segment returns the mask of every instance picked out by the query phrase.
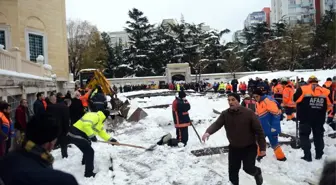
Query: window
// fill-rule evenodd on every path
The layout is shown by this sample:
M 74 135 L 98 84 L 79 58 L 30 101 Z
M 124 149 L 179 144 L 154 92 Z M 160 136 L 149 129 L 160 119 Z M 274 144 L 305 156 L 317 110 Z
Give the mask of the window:
M 30 61 L 36 61 L 36 58 L 40 55 L 44 56 L 44 45 L 43 40 L 44 40 L 43 36 L 39 35 L 37 35 L 29 33 L 28 35 L 29 39 L 29 47 Z
M 26 52 L 26 59 L 32 61 L 36 62 L 36 58 L 40 55 L 42 55 L 44 58 L 44 63 L 47 64 L 48 62 L 48 56 L 47 41 L 47 37 L 43 34 L 45 33 L 41 32 L 26 28 L 25 32 Z
M 6 49 L 6 45 L 5 32 L 4 30 L 0 30 L 0 44 L 4 46 L 4 49 Z

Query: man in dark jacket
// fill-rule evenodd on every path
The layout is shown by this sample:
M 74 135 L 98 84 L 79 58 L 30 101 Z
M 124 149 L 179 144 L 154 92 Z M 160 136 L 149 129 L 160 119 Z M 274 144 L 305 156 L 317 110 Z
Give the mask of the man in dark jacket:
M 33 105 L 33 110 L 35 115 L 37 115 L 45 113 L 46 109 L 46 105 L 47 106 L 45 101 L 44 98 L 44 93 L 39 92 L 36 96 L 37 98 Z
M 99 86 L 98 86 L 95 91 L 91 94 L 90 98 L 92 102 L 92 104 L 91 108 L 92 112 L 96 112 L 105 110 L 107 107 L 107 100 L 104 93 L 103 92 L 101 87 Z
M 248 175 L 254 176 L 257 185 L 261 185 L 263 181 L 261 173 L 261 169 L 255 166 L 255 162 L 257 155 L 257 148 L 256 141 L 258 144 L 262 155 L 265 155 L 266 147 L 266 143 L 264 133 L 260 123 L 257 117 L 253 111 L 244 107 L 239 104 L 240 100 L 240 96 L 234 93 L 228 94 L 228 100 L 230 108 L 222 112 L 218 119 L 208 128 L 202 138 L 204 142 L 213 134 L 218 131 L 221 127 L 225 127 L 227 138 L 230 143 L 229 148 L 229 154 L 228 158 L 229 162 L 229 179 L 233 185 L 239 185 L 239 171 L 241 167 L 241 162 L 243 162 L 243 169 Z
M 27 124 L 26 139 L 27 139 L 19 150 L 10 153 L 0 160 L 0 178 L 5 185 L 61 185 L 78 185 L 77 181 L 72 175 L 53 169 L 52 164 L 54 159 L 50 152 L 53 148 L 56 142 L 60 128 L 57 122 L 53 119 L 51 115 L 41 114 L 38 116 L 34 116 L 31 121 Z
M 76 97 L 72 98 L 70 108 L 69 106 L 70 113 L 71 125 L 72 125 L 80 119 L 85 114 L 85 110 L 83 106 L 82 101 L 80 99 L 81 95 L 80 92 L 76 91 L 74 96 Z
M 69 130 L 70 125 L 69 106 L 72 104 L 67 102 L 56 103 L 56 101 L 57 101 L 55 96 L 53 96 L 49 98 L 51 103 L 47 108 L 47 112 L 53 116 L 60 125 L 61 129 L 60 135 L 59 135 L 58 139 L 58 143 L 61 147 L 61 151 L 63 159 L 68 157 L 67 150 L 67 144 L 68 144 L 66 136 Z
M 232 88 L 233 88 L 233 92 L 236 93 L 237 91 L 238 81 L 235 77 L 231 82 Z

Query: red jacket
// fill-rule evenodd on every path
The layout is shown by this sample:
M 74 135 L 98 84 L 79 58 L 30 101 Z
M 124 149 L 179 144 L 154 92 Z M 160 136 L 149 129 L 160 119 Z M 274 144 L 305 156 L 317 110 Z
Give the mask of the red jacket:
M 15 128 L 21 131 L 25 131 L 26 130 L 27 120 L 28 119 L 26 119 L 29 115 L 27 111 L 29 110 L 21 105 L 17 107 L 15 114 Z

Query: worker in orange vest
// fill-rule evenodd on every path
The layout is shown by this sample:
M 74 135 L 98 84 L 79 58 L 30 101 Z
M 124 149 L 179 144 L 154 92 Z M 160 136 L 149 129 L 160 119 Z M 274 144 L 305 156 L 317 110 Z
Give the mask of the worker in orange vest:
M 330 90 L 330 95 L 329 97 L 333 104 L 333 110 L 329 111 L 328 114 L 327 123 L 335 132 L 336 128 L 336 124 L 333 120 L 335 115 L 336 109 L 336 75 L 334 78 L 334 82 L 331 78 L 327 78 L 327 80 L 324 84 L 323 87 L 328 88 L 326 89 Z
M 88 89 L 88 90 L 84 95 L 80 96 L 80 100 L 82 101 L 82 104 L 86 113 L 87 112 L 89 111 L 89 97 L 92 91 L 92 89 Z
M 274 99 L 280 104 L 282 104 L 283 98 L 283 91 L 284 87 L 279 83 L 278 84 L 278 80 L 274 79 L 273 78 L 272 82 L 274 86 L 273 87 L 273 91 Z
M 283 92 L 282 96 L 283 96 L 282 104 L 285 110 L 286 115 L 287 117 L 287 121 L 291 120 L 295 121 L 296 120 L 295 115 L 295 110 L 296 104 L 293 100 L 294 92 L 294 88 L 292 85 L 292 83 L 289 83 L 289 81 L 285 79 L 283 79 L 281 83 L 283 87 Z
M 233 88 L 231 84 L 229 83 L 227 83 L 226 88 L 226 93 L 228 94 L 232 92 Z
M 317 159 L 321 159 L 324 153 L 323 151 L 324 147 L 324 125 L 326 117 L 326 113 L 332 109 L 332 104 L 329 98 L 330 91 L 327 89 L 322 87 L 318 85 L 318 80 L 315 76 L 311 76 L 308 81 L 308 85 L 301 86 L 295 93 L 293 99 L 297 104 L 297 119 L 301 122 L 299 123 L 300 137 L 300 143 L 302 148 L 304 152 L 304 156 L 300 159 L 310 162 L 312 161 L 310 135 L 312 131 L 314 142 L 316 155 L 315 158 Z

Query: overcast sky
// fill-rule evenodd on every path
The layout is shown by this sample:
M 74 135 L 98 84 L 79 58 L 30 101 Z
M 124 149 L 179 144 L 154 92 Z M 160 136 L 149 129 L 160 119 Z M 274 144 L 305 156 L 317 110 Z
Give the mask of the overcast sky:
M 227 28 L 231 30 L 231 34 L 224 36 L 225 40 L 230 41 L 233 33 L 235 31 L 243 28 L 243 24 L 248 14 L 254 11 L 260 11 L 265 7 L 270 7 L 271 0 L 66 0 L 67 16 L 68 19 L 79 19 L 86 20 L 97 26 L 100 31 L 121 31 L 126 26 L 125 22 L 129 19 L 128 14 L 129 9 L 136 8 L 144 12 L 144 15 L 148 17 L 150 23 L 158 23 L 165 19 L 173 18 L 174 19 L 180 20 L 182 13 L 186 22 L 201 23 L 203 22 L 213 28 L 219 30 Z

